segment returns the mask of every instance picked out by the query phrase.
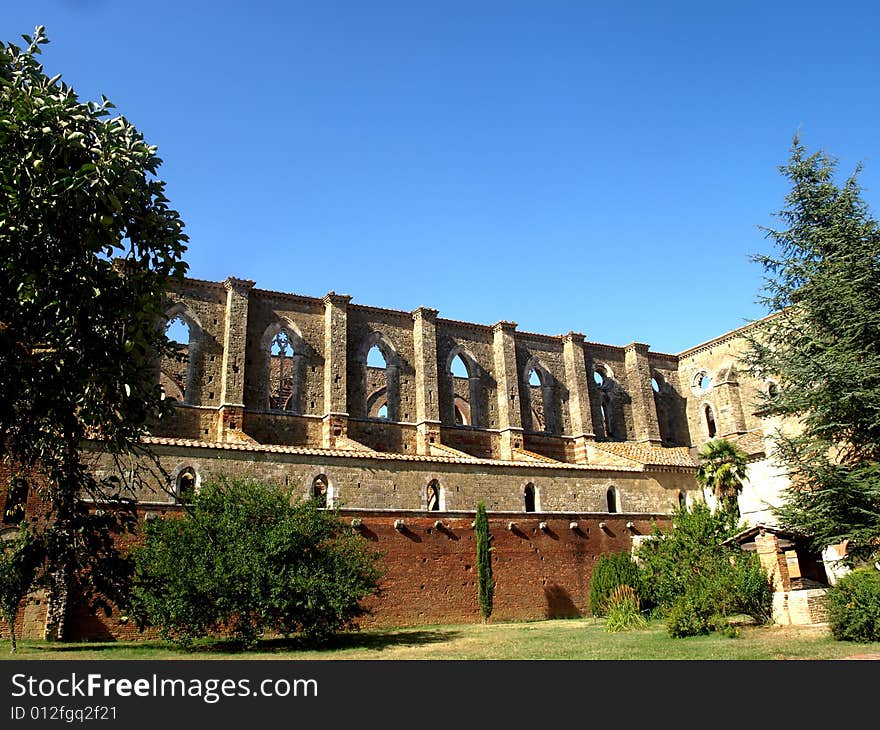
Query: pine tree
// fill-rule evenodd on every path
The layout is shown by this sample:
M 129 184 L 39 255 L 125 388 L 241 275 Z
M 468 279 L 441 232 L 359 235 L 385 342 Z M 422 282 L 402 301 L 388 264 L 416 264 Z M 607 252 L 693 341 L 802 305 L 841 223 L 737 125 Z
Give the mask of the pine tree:
M 483 502 L 478 502 L 475 524 L 478 582 L 478 596 L 481 614 L 485 623 L 493 611 L 494 581 L 492 573 L 490 535 L 487 515 Z
M 849 560 L 874 559 L 880 554 L 880 306 L 880 230 L 863 199 L 857 178 L 861 168 L 839 185 L 833 181 L 837 162 L 822 151 L 810 154 L 796 137 L 788 163 L 779 169 L 792 186 L 778 215 L 783 227 L 765 231 L 775 245 L 774 253 L 754 257 L 765 269 L 765 284 L 761 300 L 773 314 L 751 336 L 747 359 L 754 375 L 772 378 L 776 383 L 764 396 L 763 411 L 796 426 L 775 437 L 777 453 L 792 482 L 776 515 L 782 522 L 811 536 L 816 549 L 849 540 Z

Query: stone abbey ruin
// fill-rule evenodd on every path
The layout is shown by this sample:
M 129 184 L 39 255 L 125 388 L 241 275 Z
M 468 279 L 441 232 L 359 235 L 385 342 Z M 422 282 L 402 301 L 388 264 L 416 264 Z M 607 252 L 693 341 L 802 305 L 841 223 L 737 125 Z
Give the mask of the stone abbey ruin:
M 332 292 L 321 298 L 257 289 L 252 282 L 229 277 L 223 283 L 188 279 L 174 282 L 166 312 L 172 334 L 187 358 L 161 361 L 158 376 L 167 396 L 176 400 L 173 418 L 156 426 L 147 441 L 171 480 L 125 485 L 137 495 L 142 520 L 177 511 L 186 494 L 214 474 L 249 475 L 290 487 L 303 498 L 315 496 L 332 506 L 382 553 L 386 576 L 365 623 L 388 625 L 471 621 L 478 617 L 473 519 L 478 500 L 486 503 L 494 542 L 495 617 L 517 619 L 581 615 L 587 611 L 591 570 L 598 554 L 628 549 L 681 504 L 704 498 L 696 481 L 695 448 L 713 437 L 727 437 L 751 456 L 750 478 L 739 501 L 742 515 L 752 526 L 765 522 L 782 479 L 766 456 L 773 425 L 756 412 L 757 393 L 774 385 L 751 378 L 736 367 L 745 344 L 742 328 L 677 354 L 656 353 L 643 343 L 615 346 L 591 342 L 578 332 L 556 335 L 521 332 L 512 321 L 488 325 L 448 320 L 424 306 L 410 312 L 369 307 Z M 136 636 L 124 616 L 96 617 L 77 605 L 66 606 L 65 639 Z M 25 607 L 24 634 L 43 635 L 47 600 L 38 598 Z M 781 572 L 776 583 L 790 588 L 797 569 L 787 573 L 778 542 L 765 548 Z M 96 454 L 95 471 L 109 476 L 112 466 Z

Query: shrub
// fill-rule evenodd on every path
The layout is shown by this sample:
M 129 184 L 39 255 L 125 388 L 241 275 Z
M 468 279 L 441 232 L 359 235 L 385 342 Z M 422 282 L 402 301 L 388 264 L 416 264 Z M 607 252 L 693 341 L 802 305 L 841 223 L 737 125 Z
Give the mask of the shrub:
M 836 640 L 863 642 L 880 641 L 880 571 L 873 568 L 860 568 L 845 576 L 828 589 L 826 596 L 831 632 Z
M 723 633 L 733 633 L 725 627 L 724 617 L 740 613 L 749 615 L 760 623 L 766 623 L 772 614 L 772 587 L 756 556 L 721 543 L 736 530 L 729 514 L 712 512 L 705 504 L 698 504 L 678 510 L 673 517 L 673 528 L 664 532 L 655 528 L 654 539 L 644 542 L 638 550 L 644 598 L 653 603 L 659 613 L 667 619 L 670 636 L 695 636 L 721 626 Z
M 638 598 L 640 594 L 640 577 L 639 568 L 633 561 L 628 553 L 609 553 L 600 555 L 593 570 L 590 591 L 590 608 L 593 616 L 603 616 L 606 612 L 606 603 L 612 591 L 619 586 L 626 585 L 632 588 Z
M 647 621 L 641 612 L 639 599 L 635 590 L 627 584 L 617 586 L 612 590 L 606 602 L 606 630 L 612 633 L 647 627 Z
M 322 640 L 349 626 L 364 612 L 359 600 L 375 592 L 380 573 L 376 565 L 377 554 L 367 550 L 364 541 L 340 520 L 334 510 L 320 509 L 315 500 L 291 504 L 290 494 L 273 485 L 250 479 L 221 479 L 204 485 L 183 517 L 148 522 L 144 543 L 132 551 L 136 567 L 131 612 L 139 626 L 157 626 L 164 638 L 186 645 L 205 635 L 231 637 L 247 647 L 254 644 L 264 631 L 287 635 L 298 633 L 311 640 Z

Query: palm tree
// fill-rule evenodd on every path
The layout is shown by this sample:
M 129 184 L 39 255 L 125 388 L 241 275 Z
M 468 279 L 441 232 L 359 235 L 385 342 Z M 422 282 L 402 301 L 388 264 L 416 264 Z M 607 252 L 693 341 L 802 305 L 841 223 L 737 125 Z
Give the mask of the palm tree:
M 722 438 L 708 441 L 698 449 L 698 457 L 701 462 L 696 474 L 696 479 L 703 489 L 710 490 L 722 508 L 739 517 L 738 496 L 743 487 L 742 482 L 747 476 L 747 466 L 748 455 L 730 441 Z

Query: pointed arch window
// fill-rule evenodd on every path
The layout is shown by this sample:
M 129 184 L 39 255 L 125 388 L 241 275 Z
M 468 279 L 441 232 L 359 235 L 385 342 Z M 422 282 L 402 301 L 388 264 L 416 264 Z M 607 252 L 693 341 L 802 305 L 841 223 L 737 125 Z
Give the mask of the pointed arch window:
M 159 383 L 165 396 L 181 403 L 198 405 L 198 383 L 195 371 L 198 351 L 200 329 L 194 316 L 184 304 L 177 304 L 166 313 L 165 334 L 177 355 L 173 357 L 163 356 L 159 364 Z
M 176 498 L 179 503 L 187 504 L 192 502 L 196 494 L 198 478 L 195 470 L 191 467 L 186 467 L 180 471 L 176 479 L 175 490 Z
M 709 403 L 704 406 L 704 414 L 708 435 L 710 439 L 715 437 L 717 432 L 717 428 L 713 409 Z
M 482 410 L 480 406 L 480 383 L 479 368 L 473 357 L 459 346 L 455 346 L 449 354 L 447 361 L 445 386 L 448 399 L 444 418 L 444 422 L 449 425 L 468 426 L 478 427 L 482 425 Z
M 610 439 L 614 438 L 614 433 L 612 415 L 610 400 L 607 395 L 603 395 L 601 400 L 600 409 L 606 438 Z

